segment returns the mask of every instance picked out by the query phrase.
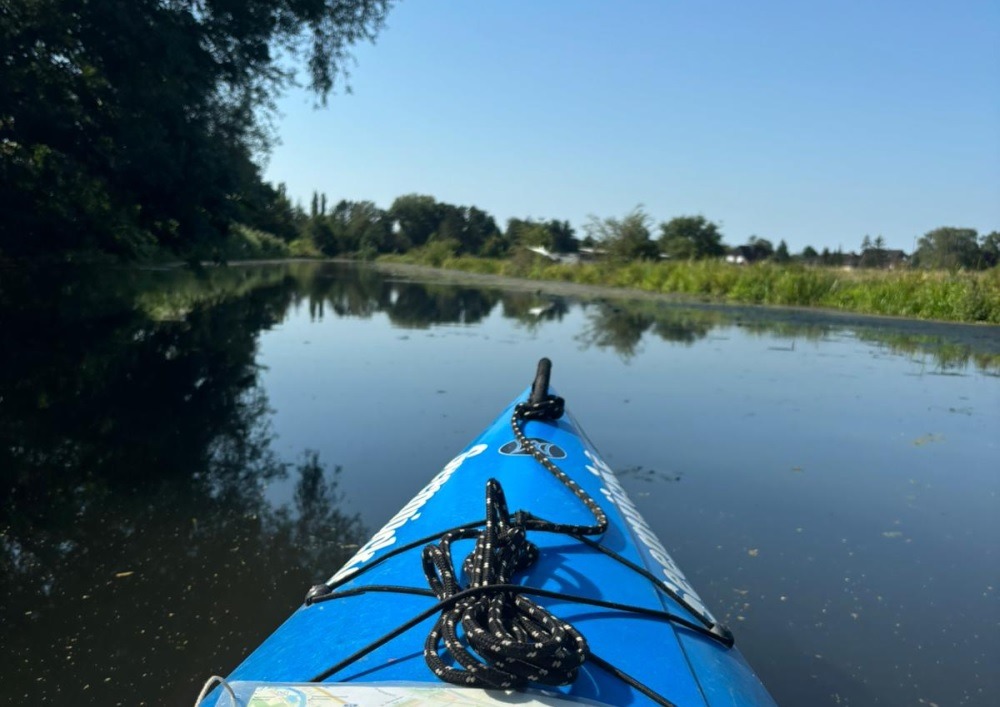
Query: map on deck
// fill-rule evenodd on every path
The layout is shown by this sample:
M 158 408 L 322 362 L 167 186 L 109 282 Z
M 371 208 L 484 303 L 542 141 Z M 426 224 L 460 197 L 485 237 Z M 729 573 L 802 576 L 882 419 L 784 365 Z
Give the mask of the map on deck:
M 574 701 L 542 694 L 494 692 L 478 689 L 431 685 L 425 686 L 381 684 L 354 685 L 344 684 L 267 685 L 230 683 L 240 697 L 247 696 L 246 707 L 413 707 L 420 705 L 468 707 L 511 705 L 510 694 L 517 695 L 516 704 L 520 707 L 568 707 L 576 705 L 596 705 L 591 701 Z M 222 707 L 226 703 L 224 695 L 218 704 Z

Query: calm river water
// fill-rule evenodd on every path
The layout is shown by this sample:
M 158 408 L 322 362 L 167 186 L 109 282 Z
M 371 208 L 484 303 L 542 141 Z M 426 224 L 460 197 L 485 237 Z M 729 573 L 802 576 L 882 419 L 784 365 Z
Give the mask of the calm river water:
M 0 661 L 6 698 L 43 703 L 176 705 L 190 703 L 207 675 L 228 672 L 300 602 L 310 584 L 325 578 L 530 382 L 538 357 L 554 360 L 553 383 L 708 605 L 733 628 L 739 646 L 780 703 L 791 705 L 994 705 L 1000 702 L 1000 557 L 1000 330 L 769 310 L 564 296 L 408 279 L 346 264 L 290 264 L 192 272 L 115 270 L 50 273 L 52 280 L 0 271 Z

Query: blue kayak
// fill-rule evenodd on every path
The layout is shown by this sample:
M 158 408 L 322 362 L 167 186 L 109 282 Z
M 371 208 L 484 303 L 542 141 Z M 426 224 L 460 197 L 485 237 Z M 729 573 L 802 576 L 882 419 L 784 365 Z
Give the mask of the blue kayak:
M 445 704 L 450 705 L 771 705 L 775 703 L 735 646 L 731 633 L 717 622 L 637 510 L 606 463 L 548 385 L 550 363 L 543 358 L 535 382 L 476 439 L 450 462 L 328 581 L 309 590 L 305 603 L 235 669 L 197 703 L 220 706 Z

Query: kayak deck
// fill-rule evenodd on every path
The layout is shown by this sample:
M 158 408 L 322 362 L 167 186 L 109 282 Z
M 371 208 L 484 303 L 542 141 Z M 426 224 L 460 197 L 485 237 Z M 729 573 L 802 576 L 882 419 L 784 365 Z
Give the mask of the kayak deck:
M 590 653 L 572 684 L 538 687 L 518 699 L 568 699 L 580 704 L 655 704 L 647 693 L 608 671 L 613 666 L 655 695 L 678 705 L 772 705 L 771 697 L 691 587 L 570 414 L 555 420 L 529 420 L 521 423 L 525 437 L 601 507 L 608 520 L 606 532 L 589 543 L 566 534 L 527 531 L 538 550 L 537 560 L 509 581 L 546 594 L 529 598 L 583 634 Z M 458 526 L 482 522 L 484 489 L 489 478 L 500 483 L 511 511 L 522 510 L 555 523 L 593 526 L 595 516 L 568 487 L 536 461 L 511 429 L 510 419 L 516 405 L 529 397 L 527 390 L 460 454 L 451 461 L 314 596 L 318 601 L 302 606 L 231 674 L 229 681 L 252 690 L 320 679 L 323 689 L 345 690 L 367 684 L 416 686 L 446 696 L 449 685 L 438 683 L 424 659 L 425 638 L 434 627 L 438 612 L 416 621 L 439 602 L 427 592 L 422 560 L 423 542 L 403 552 L 398 549 Z M 454 542 L 456 565 L 475 548 L 473 539 Z M 461 705 L 495 691 L 466 691 L 458 687 Z M 370 590 L 379 587 L 411 587 L 415 593 Z M 395 632 L 399 635 L 372 648 L 374 642 Z M 223 690 L 215 691 L 219 706 L 226 704 Z M 621 559 L 594 550 L 595 542 Z M 401 631 L 399 627 L 412 618 L 414 625 Z M 327 601 L 330 588 L 340 597 Z M 677 622 L 664 619 L 664 613 L 678 617 Z M 400 553 L 380 563 L 380 559 L 394 552 Z

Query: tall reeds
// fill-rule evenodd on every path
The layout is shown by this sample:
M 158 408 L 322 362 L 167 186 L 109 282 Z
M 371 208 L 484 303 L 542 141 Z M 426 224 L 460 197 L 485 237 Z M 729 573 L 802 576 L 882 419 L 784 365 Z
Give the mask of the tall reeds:
M 582 284 L 618 287 L 738 303 L 791 306 L 825 307 L 872 314 L 952 321 L 1000 324 L 1000 267 L 984 272 L 946 272 L 911 270 L 853 270 L 767 263 L 739 266 L 717 261 L 634 262 L 616 263 L 607 261 L 573 264 L 556 264 L 526 253 L 506 259 L 488 259 L 465 256 L 435 259 L 434 265 L 449 269 L 542 280 L 557 280 Z M 394 258 L 406 262 L 422 262 L 418 252 Z

